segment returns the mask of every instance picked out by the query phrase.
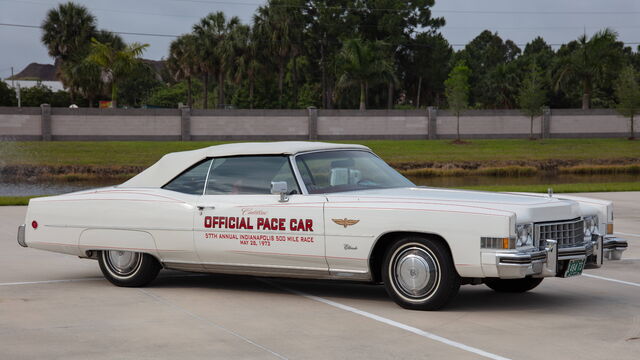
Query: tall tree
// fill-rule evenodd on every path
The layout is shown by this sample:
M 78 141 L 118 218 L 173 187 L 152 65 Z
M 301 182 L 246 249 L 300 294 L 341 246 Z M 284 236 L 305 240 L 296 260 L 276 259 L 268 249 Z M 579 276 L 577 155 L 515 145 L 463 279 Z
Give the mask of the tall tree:
M 618 113 L 630 119 L 630 135 L 629 139 L 635 139 L 634 122 L 634 118 L 640 111 L 640 85 L 638 81 L 638 72 L 631 66 L 626 66 L 621 72 L 616 84 L 615 89 L 616 96 L 618 99 L 616 106 Z
M 617 32 L 607 28 L 594 34 L 591 38 L 587 38 L 586 34 L 579 37 L 577 41 L 566 45 L 571 50 L 565 52 L 565 55 L 559 57 L 555 76 L 555 86 L 556 90 L 573 80 L 579 81 L 581 85 L 582 99 L 582 109 L 590 109 L 594 87 L 597 83 L 608 79 L 612 80 L 623 63 L 622 44 L 617 41 Z M 559 54 L 565 50 L 561 48 Z
M 450 64 L 453 53 L 453 49 L 445 38 L 440 34 L 432 34 L 425 32 L 417 35 L 412 47 L 405 77 L 405 81 L 409 84 L 416 84 L 415 95 L 415 105 L 417 109 L 423 104 L 422 97 L 426 98 L 426 104 L 438 105 L 440 97 L 444 94 L 444 83 L 451 68 Z
M 377 0 L 373 1 L 352 1 L 351 13 L 360 20 L 356 24 L 355 33 L 370 41 L 380 40 L 389 44 L 391 58 L 397 77 L 404 79 L 404 72 L 401 68 L 401 64 L 407 61 L 412 41 L 419 32 L 428 32 L 432 33 L 437 29 L 445 24 L 444 18 L 438 17 L 433 17 L 431 9 L 435 3 L 435 0 L 418 0 L 408 1 L 386 0 Z M 394 95 L 396 82 L 390 79 L 387 83 L 386 96 L 386 108 L 392 108 L 395 101 Z
M 226 16 L 222 11 L 209 14 L 193 27 L 194 33 L 197 37 L 199 45 L 198 58 L 203 75 L 204 85 L 204 106 L 206 109 L 208 102 L 208 80 L 209 74 L 214 74 L 217 80 L 218 86 L 218 105 L 222 107 L 225 103 L 225 91 L 226 79 L 233 65 L 237 46 L 235 36 L 238 27 L 241 26 L 239 18 L 234 16 L 227 20 Z
M 284 105 L 284 85 L 286 68 L 289 61 L 299 53 L 301 24 L 302 20 L 302 10 L 305 0 L 269 0 L 266 6 L 262 6 L 257 9 L 253 19 L 254 25 L 254 29 L 258 38 L 264 43 L 264 47 L 266 51 L 275 61 L 278 71 L 278 81 L 279 105 L 282 109 Z
M 390 62 L 383 54 L 386 44 L 379 41 L 375 42 L 365 41 L 359 38 L 345 40 L 339 56 L 340 66 L 340 77 L 337 84 L 342 87 L 357 85 L 360 91 L 359 109 L 362 111 L 366 110 L 366 97 L 367 87 L 371 84 L 378 82 L 387 80 L 394 81 L 393 66 Z
M 469 81 L 471 86 L 470 101 L 478 107 L 487 108 L 493 108 L 504 107 L 496 102 L 497 98 L 491 88 L 492 86 L 496 87 L 496 75 L 499 81 L 499 73 L 510 69 L 505 68 L 497 70 L 498 73 L 493 73 L 498 66 L 512 62 L 517 56 L 520 50 L 514 43 L 509 40 L 505 41 L 496 33 L 492 33 L 488 30 L 485 30 L 465 46 L 466 47 L 455 55 L 456 61 L 464 61 L 470 69 L 471 73 Z M 494 80 L 490 79 L 493 74 Z M 497 86 L 498 89 L 503 86 Z
M 41 39 L 47 48 L 49 55 L 53 57 L 57 60 L 66 61 L 76 53 L 85 51 L 92 37 L 96 36 L 96 20 L 86 7 L 70 2 L 59 4 L 57 8 L 50 9 L 47 13 L 42 25 L 43 34 Z
M 337 79 L 337 59 L 342 45 L 340 40 L 346 34 L 353 34 L 359 21 L 347 5 L 351 4 L 351 1 L 339 0 L 310 0 L 307 12 L 308 31 L 306 35 L 308 43 L 306 49 L 308 58 L 316 60 L 318 71 L 316 75 L 320 82 L 322 108 L 329 109 L 334 108 L 334 98 Z
M 456 141 L 460 143 L 460 116 L 463 111 L 468 108 L 469 102 L 469 79 L 471 70 L 463 62 L 459 62 L 451 71 L 448 78 L 445 82 L 445 92 L 450 109 L 455 113 L 457 120 L 457 128 L 456 126 L 457 136 Z
M 17 100 L 15 90 L 6 83 L 4 81 L 0 81 L 0 106 L 13 106 L 17 105 Z
M 507 63 L 499 64 L 483 77 L 481 85 L 487 92 L 483 95 L 485 108 L 511 109 L 515 107 L 517 101 L 518 89 L 520 82 L 520 70 L 516 62 L 512 61 Z
M 96 20 L 86 7 L 71 2 L 67 2 L 49 10 L 42 23 L 42 34 L 41 41 L 46 47 L 49 55 L 55 59 L 57 76 L 70 91 L 71 97 L 75 98 L 76 94 L 83 92 L 82 85 L 92 87 L 95 82 L 95 78 L 78 77 L 77 68 L 81 66 L 90 49 L 90 39 L 97 35 Z M 83 71 L 82 75 L 87 75 L 87 71 Z
M 167 67 L 173 78 L 178 81 L 183 80 L 187 80 L 187 106 L 193 107 L 193 88 L 192 79 L 198 72 L 200 64 L 197 58 L 198 52 L 198 40 L 196 36 L 192 34 L 187 34 L 179 37 L 170 43 L 169 55 L 167 62 Z
M 253 110 L 254 102 L 255 82 L 259 72 L 263 67 L 263 66 L 259 58 L 259 44 L 255 38 L 255 34 L 249 26 L 243 26 L 238 28 L 235 36 L 238 46 L 238 55 L 235 61 L 235 70 L 233 75 L 234 81 L 236 84 L 240 85 L 245 78 L 249 88 L 249 108 Z
M 61 66 L 61 72 L 65 79 L 66 87 L 72 90 L 73 95 L 79 94 L 86 98 L 90 108 L 94 105 L 98 96 L 103 93 L 105 87 L 100 66 L 90 61 L 86 57 L 79 60 L 64 62 Z
M 87 59 L 90 49 L 89 45 L 87 48 L 73 55 L 61 65 L 61 75 L 65 80 L 66 87 L 71 90 L 72 95 L 80 94 L 88 101 L 89 107 L 93 107 L 99 95 L 103 95 L 106 88 L 100 66 Z M 102 43 L 109 43 L 114 49 L 123 50 L 126 45 L 120 36 L 105 30 L 98 30 L 96 34 L 95 38 Z
M 518 97 L 518 104 L 521 110 L 525 115 L 530 117 L 530 139 L 534 139 L 533 128 L 534 118 L 537 117 L 542 116 L 543 112 L 542 106 L 545 104 L 546 96 L 543 84 L 543 74 L 535 63 L 533 63 L 528 74 L 523 81 Z
M 139 58 L 149 45 L 147 44 L 133 43 L 126 45 L 124 49 L 118 49 L 117 44 L 107 43 L 103 43 L 94 38 L 92 40 L 92 49 L 89 55 L 88 60 L 100 66 L 111 87 L 111 95 L 112 107 L 117 107 L 117 97 L 119 81 L 125 76 L 131 73 L 132 71 L 139 62 Z

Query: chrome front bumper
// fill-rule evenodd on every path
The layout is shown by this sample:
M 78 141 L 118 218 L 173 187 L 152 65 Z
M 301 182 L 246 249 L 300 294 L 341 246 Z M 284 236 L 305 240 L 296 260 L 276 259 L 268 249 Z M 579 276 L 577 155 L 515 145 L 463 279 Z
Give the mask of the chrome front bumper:
M 627 241 L 616 237 L 612 235 L 607 235 L 604 239 L 604 258 L 611 260 L 620 260 L 622 256 L 623 251 L 627 249 L 628 245 Z
M 558 248 L 556 240 L 546 240 L 545 249 L 527 252 L 514 252 L 496 253 L 496 265 L 499 278 L 522 278 L 527 276 L 538 277 L 550 277 L 557 276 L 562 277 L 570 260 L 575 259 L 585 259 L 585 268 L 599 268 L 603 263 L 604 259 L 619 260 L 623 252 L 628 246 L 627 241 L 610 236 L 606 237 L 593 235 L 591 242 L 586 242 L 583 246 L 567 248 Z
M 27 245 L 25 239 L 25 232 L 26 226 L 27 225 L 23 224 L 18 227 L 17 240 L 18 244 L 23 247 L 27 247 Z

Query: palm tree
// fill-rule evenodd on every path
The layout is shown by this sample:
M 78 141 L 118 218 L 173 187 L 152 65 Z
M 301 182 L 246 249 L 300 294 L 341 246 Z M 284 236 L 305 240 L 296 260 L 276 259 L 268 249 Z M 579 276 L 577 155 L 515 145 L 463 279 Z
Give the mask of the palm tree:
M 301 30 L 300 10 L 302 6 L 301 2 L 297 0 L 271 0 L 268 4 L 257 9 L 253 19 L 256 36 L 262 41 L 266 51 L 270 56 L 274 58 L 278 71 L 279 107 L 284 107 L 284 84 L 286 68 L 289 61 L 294 58 L 299 52 Z M 293 66 L 294 72 L 296 71 L 296 64 L 294 59 Z
M 482 82 L 482 84 L 489 94 L 492 94 L 485 97 L 490 100 L 490 103 L 482 104 L 488 108 L 511 109 L 516 105 L 520 80 L 518 76 L 519 69 L 517 64 L 513 61 L 498 65 L 489 72 Z
M 91 62 L 101 67 L 104 75 L 111 86 L 111 93 L 112 107 L 117 107 L 117 95 L 118 81 L 131 72 L 139 61 L 139 57 L 143 54 L 145 50 L 149 45 L 147 44 L 133 43 L 125 45 L 125 49 L 118 49 L 117 44 L 107 43 L 103 43 L 92 37 L 91 52 L 87 59 Z
M 92 37 L 96 36 L 96 20 L 86 7 L 68 2 L 48 11 L 42 25 L 43 34 L 41 40 L 47 48 L 49 55 L 53 57 L 57 60 L 65 61 L 75 55 L 80 51 L 87 50 L 89 44 Z
M 192 34 L 187 34 L 179 37 L 170 44 L 169 55 L 167 62 L 167 67 L 172 77 L 178 81 L 183 80 L 187 80 L 187 105 L 191 108 L 193 104 L 192 89 L 192 77 L 198 73 L 200 63 L 197 57 L 198 53 L 198 44 L 197 37 Z
M 208 104 L 208 76 L 212 73 L 216 75 L 218 84 L 218 105 L 225 105 L 225 88 L 226 78 L 234 60 L 236 46 L 233 38 L 238 26 L 241 26 L 239 18 L 235 16 L 227 20 L 223 12 L 216 12 L 208 15 L 200 20 L 200 22 L 193 27 L 194 33 L 197 37 L 199 44 L 199 56 L 198 56 L 200 67 L 204 76 L 204 107 L 206 108 Z
M 78 61 L 68 61 L 62 64 L 62 69 L 61 73 L 65 76 L 65 83 L 66 85 L 74 95 L 78 93 L 85 97 L 89 103 L 89 107 L 93 107 L 96 97 L 102 93 L 104 89 L 104 84 L 102 78 L 102 72 L 100 66 L 89 61 L 86 58 Z
M 238 52 L 235 61 L 235 70 L 233 74 L 233 79 L 236 84 L 240 84 L 244 78 L 246 79 L 249 87 L 249 105 L 250 109 L 253 109 L 254 103 L 254 93 L 256 76 L 262 67 L 261 63 L 258 59 L 259 53 L 259 44 L 255 38 L 255 34 L 249 26 L 242 25 L 236 32 L 235 37 L 238 47 Z
M 359 86 L 360 92 L 360 111 L 366 110 L 366 95 L 368 86 L 376 82 L 390 81 L 397 82 L 393 70 L 393 64 L 387 57 L 383 56 L 384 43 L 380 41 L 372 42 L 365 41 L 359 38 L 345 40 L 339 55 L 341 74 L 338 80 L 338 87 L 346 87 L 355 85 Z
M 73 102 L 77 93 L 81 92 L 79 87 L 82 83 L 82 79 L 75 79 L 71 69 L 81 64 L 89 51 L 91 38 L 96 35 L 96 20 L 86 7 L 69 2 L 50 9 L 41 25 L 42 33 L 41 41 L 46 46 L 49 55 L 55 59 L 56 75 L 69 90 Z
M 591 98 L 595 83 L 604 78 L 612 72 L 616 72 L 620 67 L 622 60 L 622 52 L 620 44 L 617 40 L 618 33 L 608 28 L 594 34 L 589 40 L 585 34 L 579 37 L 577 41 L 567 46 L 574 46 L 574 50 L 559 59 L 558 69 L 556 75 L 555 87 L 557 91 L 563 83 L 567 83 L 571 80 L 576 80 L 580 82 L 582 87 L 582 109 L 590 109 Z

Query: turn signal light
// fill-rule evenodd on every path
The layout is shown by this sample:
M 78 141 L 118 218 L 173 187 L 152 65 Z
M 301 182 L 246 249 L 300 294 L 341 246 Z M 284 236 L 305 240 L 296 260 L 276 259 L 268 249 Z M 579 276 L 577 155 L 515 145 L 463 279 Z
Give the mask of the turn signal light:
M 515 249 L 515 237 L 481 237 L 481 248 L 488 249 Z
M 608 223 L 607 226 L 607 234 L 613 234 L 614 232 L 614 228 L 613 223 Z
M 32 221 L 31 226 L 32 224 L 32 227 L 34 230 L 38 228 L 38 224 L 37 221 L 33 220 L 35 221 Z

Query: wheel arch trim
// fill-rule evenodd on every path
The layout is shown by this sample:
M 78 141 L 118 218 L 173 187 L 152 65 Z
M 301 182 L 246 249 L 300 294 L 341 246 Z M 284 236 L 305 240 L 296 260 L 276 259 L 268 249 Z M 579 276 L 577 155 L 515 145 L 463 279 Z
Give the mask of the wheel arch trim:
M 387 248 L 395 241 L 407 236 L 415 236 L 434 239 L 442 243 L 446 247 L 450 254 L 455 267 L 455 259 L 451 247 L 445 238 L 441 235 L 435 232 L 421 231 L 412 231 L 392 230 L 381 234 L 375 239 L 368 255 L 368 269 L 373 282 L 380 282 L 381 280 L 382 261 Z
M 137 230 L 104 229 L 98 228 L 90 228 L 82 231 L 79 238 L 78 246 L 81 253 L 87 255 L 89 251 L 114 250 L 130 251 L 144 253 L 148 254 L 160 261 L 160 258 L 153 235 L 147 231 Z

